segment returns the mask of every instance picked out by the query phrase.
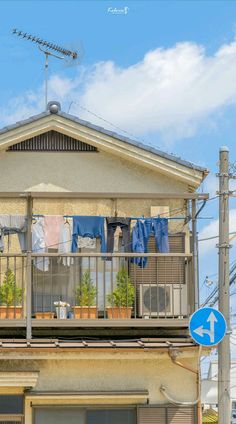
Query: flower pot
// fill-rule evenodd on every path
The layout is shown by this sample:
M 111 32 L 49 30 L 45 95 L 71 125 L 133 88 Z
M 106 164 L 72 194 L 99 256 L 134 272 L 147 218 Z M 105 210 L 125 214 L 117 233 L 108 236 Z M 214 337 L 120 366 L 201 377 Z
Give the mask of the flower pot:
M 59 306 L 57 307 L 56 308 L 56 313 L 57 319 L 67 319 L 67 307 L 65 306 Z
M 36 312 L 35 317 L 36 315 L 36 319 L 54 319 L 54 312 Z
M 22 306 L 0 306 L 0 319 L 21 319 L 22 317 Z
M 117 307 L 113 306 L 115 307 L 107 307 L 107 313 L 108 319 L 131 319 L 132 307 Z
M 77 319 L 96 319 L 97 317 L 97 307 L 95 306 L 89 306 L 91 307 L 85 306 L 74 306 L 73 311 L 74 309 L 74 318 Z

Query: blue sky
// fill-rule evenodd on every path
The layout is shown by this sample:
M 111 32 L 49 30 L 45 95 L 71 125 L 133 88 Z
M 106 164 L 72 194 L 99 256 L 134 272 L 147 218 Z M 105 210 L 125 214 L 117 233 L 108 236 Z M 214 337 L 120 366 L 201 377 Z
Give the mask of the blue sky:
M 11 123 L 43 110 L 44 106 L 43 77 L 43 56 L 34 45 L 11 34 L 12 28 L 17 28 L 67 47 L 83 46 L 84 53 L 79 66 L 67 67 L 59 60 L 50 59 L 49 97 L 61 101 L 63 109 L 74 114 L 103 126 L 110 126 L 86 111 L 84 107 L 136 137 L 168 151 L 172 151 L 185 158 L 211 169 L 211 174 L 200 189 L 214 195 L 217 188 L 216 173 L 219 146 L 227 144 L 230 149 L 231 162 L 236 161 L 236 5 L 235 1 L 114 1 L 8 1 L 1 0 L 0 5 L 0 37 L 1 71 L 0 126 Z M 217 252 L 214 241 L 202 244 L 200 283 L 203 298 L 212 290 L 203 283 L 205 275 L 213 275 L 212 280 L 217 282 Z M 199 221 L 200 238 L 217 234 L 218 205 L 216 200 L 210 202 L 201 215 L 212 219 Z M 231 199 L 231 231 L 236 230 L 236 201 Z M 128 7 L 127 14 L 112 14 L 109 9 L 123 9 Z M 231 262 L 235 257 L 235 247 L 231 251 Z

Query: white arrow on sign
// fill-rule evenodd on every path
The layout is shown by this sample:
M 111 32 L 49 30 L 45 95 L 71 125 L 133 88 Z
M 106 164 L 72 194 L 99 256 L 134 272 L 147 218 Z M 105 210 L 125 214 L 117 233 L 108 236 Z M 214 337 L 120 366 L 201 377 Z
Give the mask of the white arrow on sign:
M 212 312 L 211 312 L 207 320 L 207 322 L 210 322 L 210 330 L 206 329 L 203 328 L 203 325 L 202 325 L 193 331 L 194 332 L 200 336 L 203 337 L 205 333 L 206 334 L 209 335 L 211 344 L 212 343 L 214 343 L 215 337 L 215 333 L 214 329 L 215 323 L 216 322 L 218 321 L 214 313 Z

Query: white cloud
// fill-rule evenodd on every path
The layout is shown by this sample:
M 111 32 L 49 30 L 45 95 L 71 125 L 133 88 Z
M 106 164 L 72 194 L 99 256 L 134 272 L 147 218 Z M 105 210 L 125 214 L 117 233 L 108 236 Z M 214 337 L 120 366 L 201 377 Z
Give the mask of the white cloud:
M 140 62 L 125 68 L 120 67 L 110 61 L 98 63 L 91 67 L 85 68 L 79 68 L 79 72 L 75 78 L 65 78 L 55 75 L 50 79 L 50 99 L 55 99 L 62 102 L 64 108 L 66 112 L 72 99 L 107 120 L 139 136 L 150 133 L 159 133 L 167 140 L 173 140 L 182 137 L 188 137 L 196 132 L 199 126 L 214 113 L 231 104 L 236 102 L 236 42 L 221 46 L 213 56 L 207 56 L 203 47 L 193 43 L 184 42 L 175 45 L 171 48 L 161 48 L 148 52 Z M 41 87 L 12 101 L 0 111 L 0 120 L 4 123 L 13 122 L 29 115 L 43 110 L 43 88 Z M 104 126 L 103 122 L 73 104 L 70 112 Z
M 209 238 L 219 234 L 219 221 L 220 220 L 217 219 L 213 220 L 199 232 L 199 240 Z M 217 242 L 218 244 L 218 238 L 202 241 L 199 242 L 199 250 L 201 255 L 205 255 L 207 253 L 217 252 L 216 247 Z M 236 209 L 232 209 L 230 210 L 229 219 L 229 232 L 236 232 Z M 236 246 L 236 238 L 235 238 L 229 243 L 233 246 Z

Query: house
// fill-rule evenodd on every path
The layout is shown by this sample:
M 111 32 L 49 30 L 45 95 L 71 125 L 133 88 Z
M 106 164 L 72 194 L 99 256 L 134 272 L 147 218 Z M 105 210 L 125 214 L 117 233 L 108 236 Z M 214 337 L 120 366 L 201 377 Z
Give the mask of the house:
M 14 220 L 26 215 L 26 228 L 20 234 L 2 233 L 4 249 L 0 255 L 1 303 L 9 304 L 0 309 L 0 421 L 30 424 L 54 423 L 89 424 L 111 423 L 136 424 L 194 424 L 200 421 L 199 383 L 198 378 L 199 348 L 189 336 L 188 327 L 189 317 L 198 306 L 197 209 L 197 201 L 201 208 L 209 196 L 196 191 L 207 174 L 207 170 L 177 157 L 121 136 L 62 112 L 59 102 L 49 102 L 47 111 L 0 130 L 0 221 L 8 218 L 12 229 Z M 80 238 L 79 250 L 71 253 L 71 239 L 46 245 L 45 224 L 51 216 L 61 216 L 69 232 L 72 217 L 96 217 L 99 222 L 106 217 L 125 219 L 126 230 L 107 226 L 105 234 L 103 223 L 85 246 Z M 148 254 L 130 249 L 130 225 L 132 230 L 137 223 L 143 225 L 157 223 L 166 227 L 157 229 L 156 237 L 151 233 L 148 243 Z M 117 309 L 115 293 L 119 282 L 126 286 Z M 108 240 L 115 245 L 108 251 L 108 245 L 101 251 L 101 241 Z M 73 308 L 78 300 L 81 306 L 78 320 Z M 12 295 L 11 300 L 1 288 L 7 287 Z M 37 234 L 43 221 L 44 236 Z M 163 240 L 169 244 L 169 248 L 159 247 Z M 80 300 L 85 293 L 92 301 Z M 74 229 L 70 237 L 74 240 Z

